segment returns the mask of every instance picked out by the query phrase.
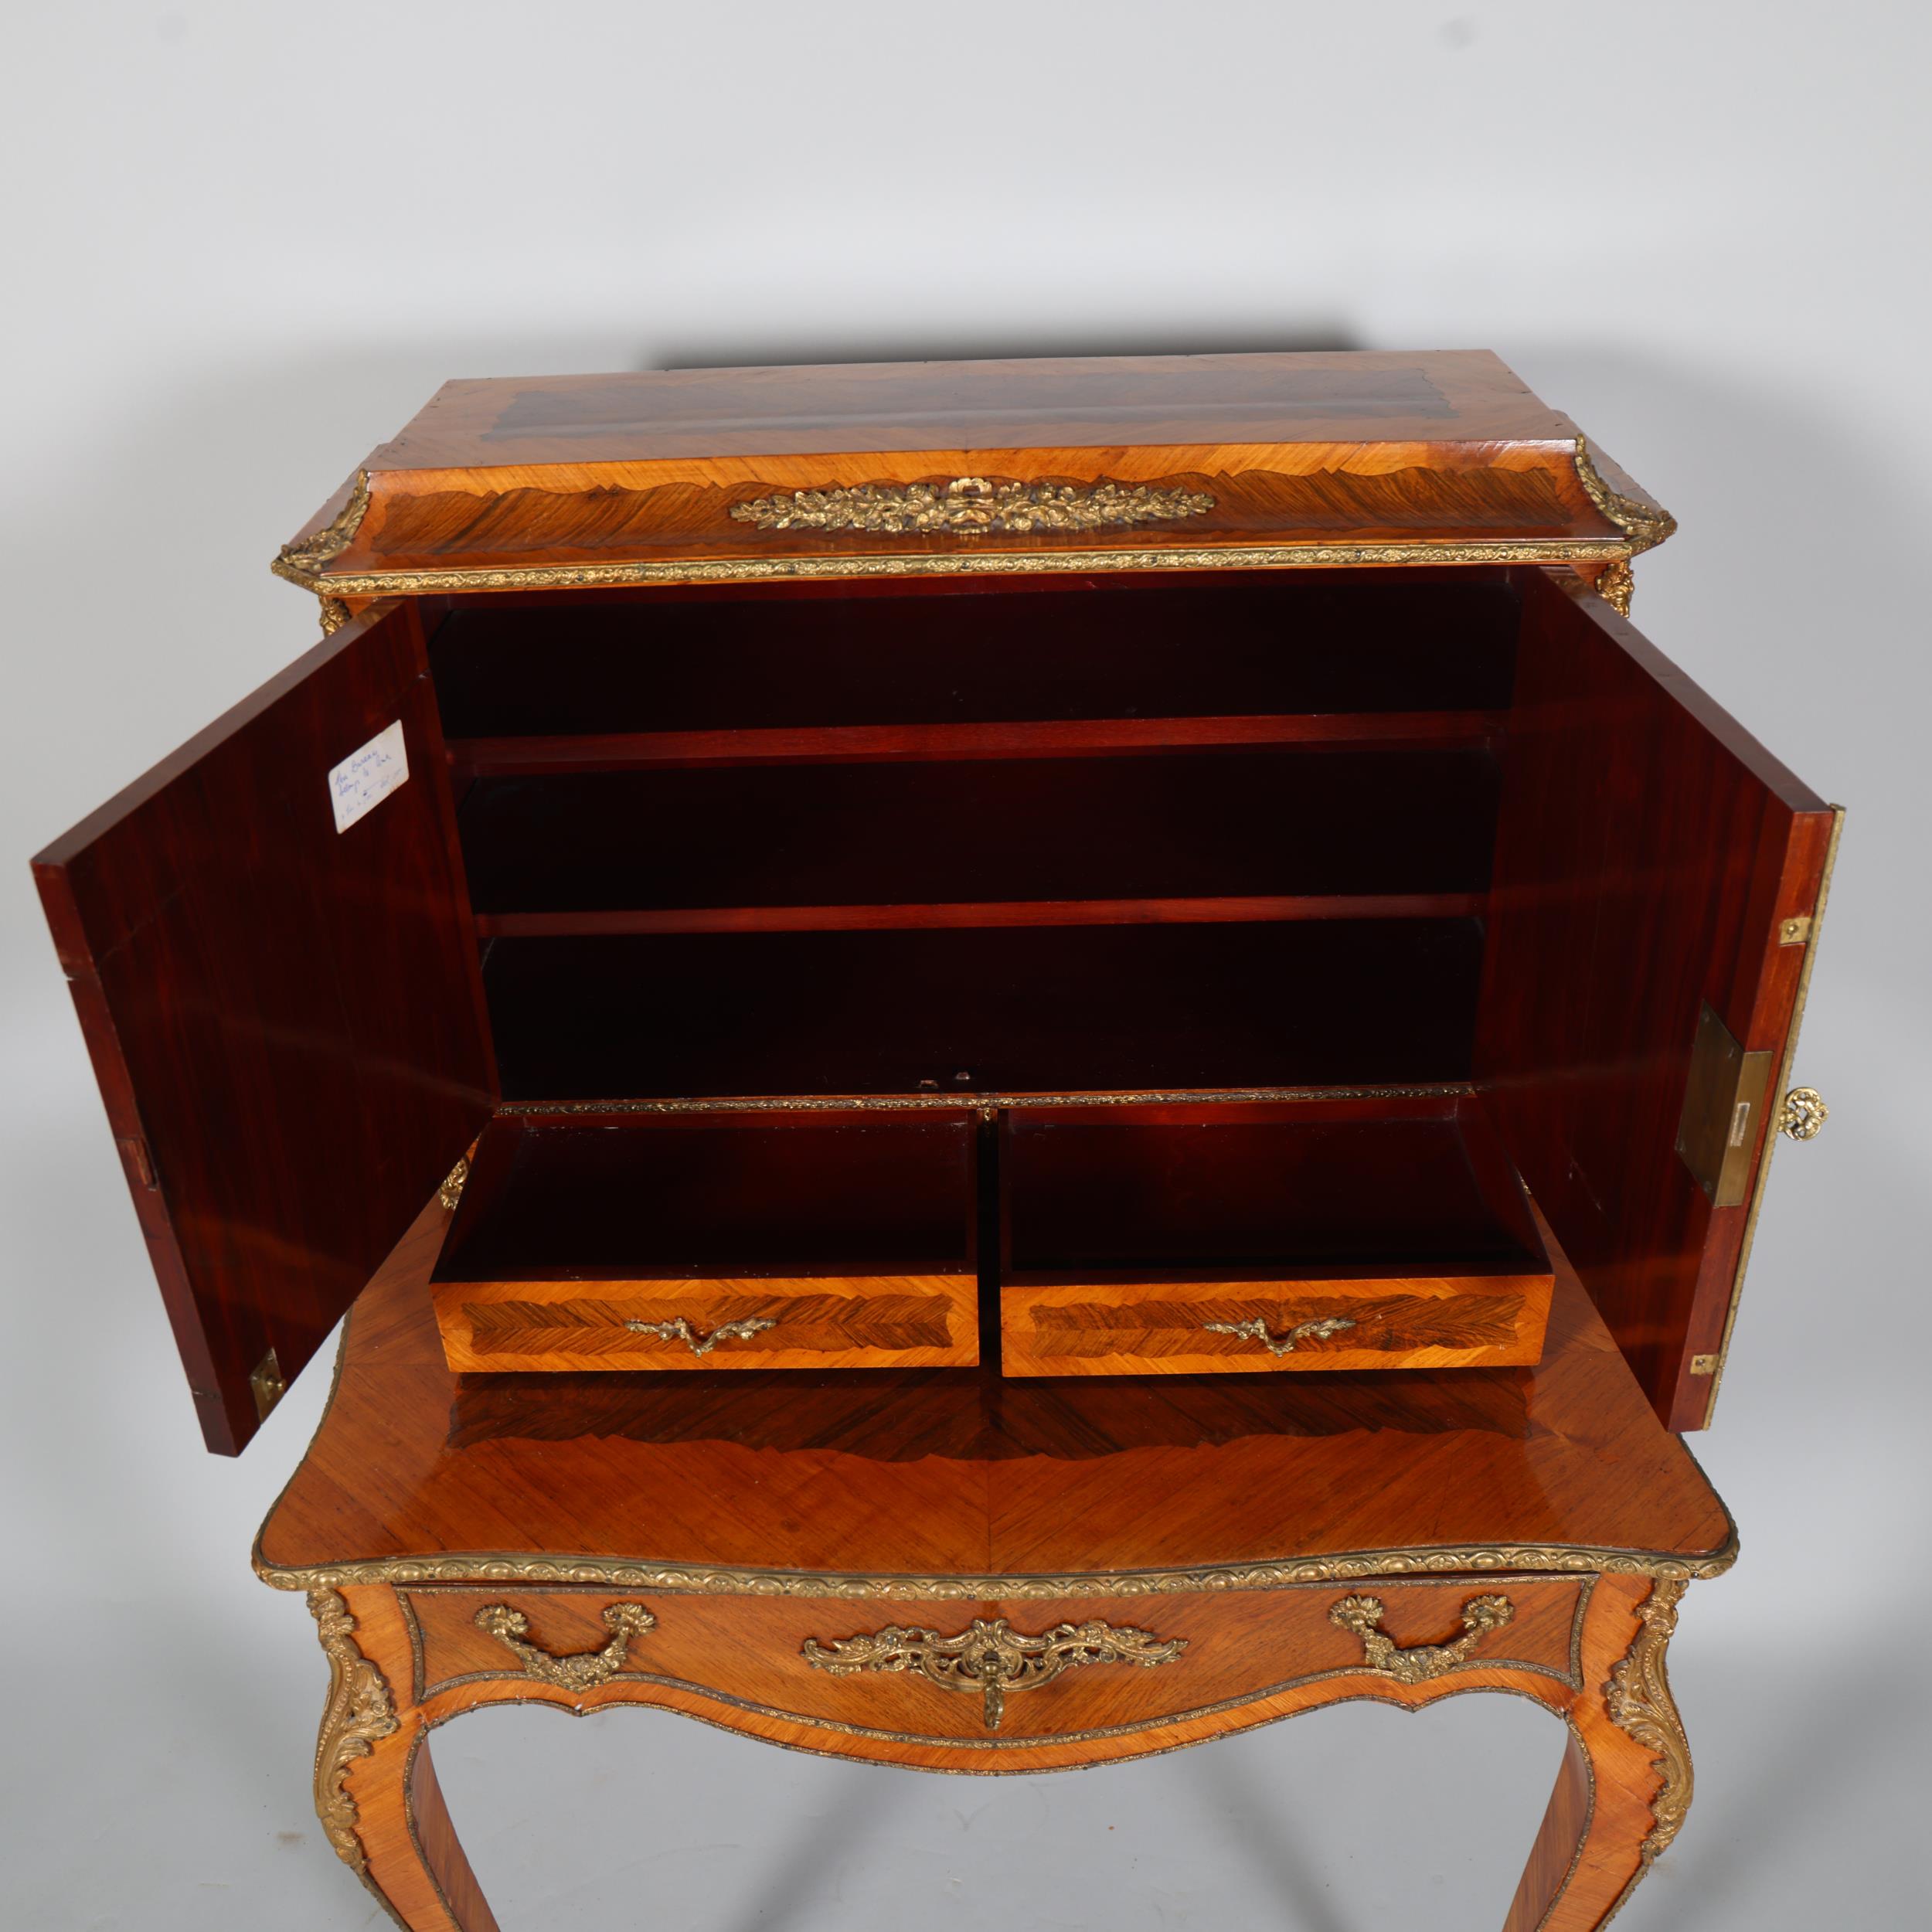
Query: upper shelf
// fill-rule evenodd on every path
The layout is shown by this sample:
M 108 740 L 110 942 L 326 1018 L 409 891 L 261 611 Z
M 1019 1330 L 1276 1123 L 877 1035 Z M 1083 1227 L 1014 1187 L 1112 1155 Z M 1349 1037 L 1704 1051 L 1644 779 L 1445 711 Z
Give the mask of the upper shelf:
M 446 385 L 397 438 L 378 449 L 275 561 L 277 573 L 332 598 L 643 583 L 1298 563 L 1618 563 L 1670 534 L 1670 517 L 1488 352 L 1324 352 L 733 369 L 459 381 Z

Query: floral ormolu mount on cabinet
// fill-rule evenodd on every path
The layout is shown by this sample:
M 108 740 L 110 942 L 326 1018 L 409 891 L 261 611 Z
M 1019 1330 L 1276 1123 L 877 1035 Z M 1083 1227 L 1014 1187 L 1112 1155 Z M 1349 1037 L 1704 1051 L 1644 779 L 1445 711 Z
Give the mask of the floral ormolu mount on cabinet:
M 731 516 L 763 529 L 852 531 L 893 535 L 930 532 L 961 533 L 1097 530 L 1205 515 L 1215 508 L 1215 498 L 1202 492 L 1126 485 L 1104 479 L 1091 485 L 1032 484 L 963 476 L 942 481 L 794 492 L 733 505 Z
M 308 1591 L 332 1671 L 315 1781 L 328 1840 L 411 1932 L 488 1932 L 493 1923 L 437 1794 L 428 1733 L 490 1702 L 658 1706 L 803 1750 L 938 1771 L 1049 1770 L 1165 1750 L 1355 1697 L 1410 1709 L 1478 1689 L 1526 1696 L 1566 1727 L 1563 1768 L 1508 1921 L 1512 1932 L 1588 1932 L 1612 1913 L 1682 1825 L 1690 1762 L 1662 1664 L 1685 1586 L 1734 1560 L 1733 1527 L 1675 1433 L 1709 1420 L 1774 1138 L 1815 1136 L 1827 1111 L 1792 1063 L 1840 819 L 1626 623 L 1635 559 L 1674 528 L 1655 501 L 1489 355 L 1379 353 L 726 371 L 451 384 L 282 550 L 275 569 L 319 597 L 328 640 L 40 857 L 39 883 L 209 1445 L 237 1451 L 347 1311 L 335 1396 L 257 1551 L 267 1581 Z

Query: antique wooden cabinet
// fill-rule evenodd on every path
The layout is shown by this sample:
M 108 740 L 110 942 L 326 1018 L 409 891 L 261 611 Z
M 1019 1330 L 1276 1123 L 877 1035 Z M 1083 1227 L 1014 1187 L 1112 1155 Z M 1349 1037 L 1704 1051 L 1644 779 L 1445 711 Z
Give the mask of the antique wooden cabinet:
M 1468 1597 L 1463 1644 L 1400 1651 L 1356 1597 L 1329 1619 L 1387 1693 L 1459 1669 L 1498 1616 L 1549 1648 L 1579 1747 L 1615 1730 L 1639 1811 L 1648 1749 L 1577 1659 L 1667 1635 L 1676 1599 L 1605 1594 L 1585 1643 L 1590 1580 L 1648 1574 L 1669 1590 L 1730 1560 L 1720 1509 L 1668 1435 L 1709 1420 L 1773 1136 L 1814 1133 L 1825 1109 L 1788 1070 L 1838 818 L 1631 628 L 1631 560 L 1675 527 L 1654 500 L 1490 355 L 1371 353 L 716 371 L 450 383 L 325 505 L 274 566 L 319 597 L 325 641 L 41 856 L 40 883 L 209 1447 L 235 1451 L 395 1249 L 349 1362 L 387 1383 L 393 1458 L 419 1433 L 425 1473 L 486 1440 L 626 1441 L 809 1446 L 885 1432 L 963 1459 L 1139 1454 L 1154 1414 L 1194 1418 L 1162 1442 L 1345 1443 L 1336 1413 L 1480 1447 L 1468 1526 L 1388 1468 L 1348 1532 L 1275 1522 L 1232 1459 L 1200 1546 L 1098 1531 L 1090 1569 L 1302 1558 L 1313 1577 L 1522 1568 L 1514 1599 Z M 355 1628 L 413 1634 L 406 1729 L 443 1721 L 437 1696 L 506 1659 L 581 1707 L 666 1613 L 599 1597 L 575 1678 L 519 1633 L 583 1621 L 566 1597 L 444 1607 L 399 1582 L 539 1574 L 698 1589 L 683 1570 L 610 1566 L 679 1552 L 593 1543 L 582 1490 L 556 1520 L 478 1529 L 344 1514 L 347 1384 L 317 1448 L 335 1487 L 264 1532 L 264 1573 L 311 1589 L 338 1679 L 317 1792 L 338 1849 L 363 1872 L 403 1852 L 355 1824 L 384 1774 L 354 1765 Z M 760 1560 L 803 1590 L 858 1560 L 992 1607 L 1046 1594 L 1019 1549 L 936 1567 L 908 1506 L 873 1496 L 845 1541 L 795 1547 L 789 1517 Z M 787 1742 L 942 1762 L 951 1732 L 887 1750 L 798 1700 L 881 1662 L 818 1631 L 727 1719 Z M 1504 1477 L 1484 1444 L 1536 1389 L 1603 1451 L 1569 1476 Z M 1245 1665 L 1187 1718 L 1114 1716 L 1153 1748 L 1213 1733 Z M 441 1872 L 413 1924 L 468 1924 L 449 1861 L 412 1822 L 406 1860 Z M 1095 1505 L 1067 1491 L 1035 1546 L 1070 1574 Z M 965 1634 L 971 1684 L 1030 1685 L 1038 1662 Z M 1585 1910 L 1567 1849 L 1522 1896 Z M 1642 1466 L 1658 1522 L 1592 1494 Z M 715 1580 L 744 1558 L 685 1525 L 689 1560 Z M 1070 1660 L 1162 1663 L 1116 1634 Z M 1553 1805 L 1553 1846 L 1579 1828 L 1581 1784 Z M 910 1539 L 895 1556 L 860 1525 L 892 1519 Z

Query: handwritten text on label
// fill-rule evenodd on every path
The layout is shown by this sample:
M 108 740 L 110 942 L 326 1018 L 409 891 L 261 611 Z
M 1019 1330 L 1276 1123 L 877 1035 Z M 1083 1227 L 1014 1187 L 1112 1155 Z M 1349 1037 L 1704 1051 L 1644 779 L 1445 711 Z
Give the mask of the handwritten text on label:
M 402 723 L 394 723 L 329 771 L 328 784 L 337 832 L 346 832 L 384 798 L 407 781 L 409 775 Z

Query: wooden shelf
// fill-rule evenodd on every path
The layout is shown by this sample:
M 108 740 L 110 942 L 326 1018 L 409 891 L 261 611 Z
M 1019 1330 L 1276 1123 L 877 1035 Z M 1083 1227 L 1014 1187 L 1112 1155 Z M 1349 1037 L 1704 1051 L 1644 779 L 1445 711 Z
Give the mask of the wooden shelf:
M 1488 750 L 1500 741 L 1508 714 L 1498 710 L 1328 713 L 801 726 L 760 729 L 557 734 L 451 739 L 447 744 L 451 767 L 459 780 L 709 766 L 1092 757 L 1216 748 L 1426 747 L 1445 750 Z
M 1173 719 L 1495 712 L 1511 704 L 1519 598 L 1513 587 L 1483 573 L 1427 581 L 1412 571 L 1292 571 L 1117 583 L 1064 582 L 944 594 L 840 585 L 815 595 L 685 595 L 655 588 L 641 600 L 591 597 L 534 607 L 492 597 L 464 601 L 440 626 L 429 647 L 444 730 L 451 742 L 671 737 L 713 743 L 769 733 L 765 750 L 778 750 L 784 734 L 957 729 Z
M 622 934 L 937 930 L 986 927 L 1260 923 L 1332 920 L 1460 918 L 1479 915 L 1486 903 L 1480 893 L 1230 897 L 672 908 L 478 914 L 478 934 L 485 938 L 581 937 Z
M 1094 760 L 1056 758 L 595 772 L 478 780 L 462 804 L 461 828 L 471 902 L 486 933 L 813 930 L 839 927 L 1065 922 L 1056 907 L 1081 905 L 1075 920 L 1130 919 L 1352 917 L 1357 901 L 1455 895 L 1458 914 L 1488 887 L 1497 764 L 1482 751 L 1377 747 L 1308 756 L 1247 749 Z M 1330 899 L 1352 908 L 1339 913 L 1312 903 Z
M 484 974 L 505 1100 L 528 1101 L 781 1094 L 800 1095 L 1162 1090 L 1466 1080 L 1483 942 L 1475 918 L 1087 926 L 1083 927 L 497 938 L 487 943 Z

